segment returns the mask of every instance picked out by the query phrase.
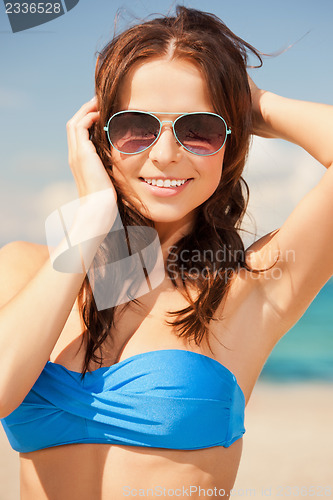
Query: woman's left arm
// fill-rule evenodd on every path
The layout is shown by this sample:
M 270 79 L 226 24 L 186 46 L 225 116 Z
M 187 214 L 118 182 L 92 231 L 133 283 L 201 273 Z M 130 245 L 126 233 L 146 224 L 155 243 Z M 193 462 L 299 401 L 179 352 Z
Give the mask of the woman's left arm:
M 319 182 L 299 203 L 281 227 L 257 241 L 247 250 L 247 262 L 256 269 L 271 266 L 279 254 L 279 259 L 270 271 L 263 274 L 260 284 L 270 306 L 274 311 L 275 316 L 284 324 L 281 335 L 299 319 L 323 286 L 333 274 L 333 106 L 289 99 L 257 88 L 249 78 L 252 96 L 253 118 L 253 134 L 268 138 L 280 138 L 296 144 L 302 147 L 327 168 Z M 298 180 L 302 183 L 302 175 Z
M 304 149 L 323 165 L 327 168 L 331 166 L 333 162 L 333 106 L 329 105 L 302 101 L 286 98 L 264 90 L 257 88 L 253 81 L 249 78 L 252 100 L 254 134 L 262 137 L 271 138 L 280 138 L 298 145 Z

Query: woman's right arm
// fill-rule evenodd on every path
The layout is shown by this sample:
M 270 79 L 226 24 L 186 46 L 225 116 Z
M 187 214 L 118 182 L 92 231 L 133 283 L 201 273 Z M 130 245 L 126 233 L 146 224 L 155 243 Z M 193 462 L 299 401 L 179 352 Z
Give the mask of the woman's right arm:
M 68 123 L 67 130 L 69 149 L 69 161 L 81 199 L 85 200 L 77 211 L 75 219 L 66 237 L 54 250 L 57 255 L 67 249 L 67 241 L 84 241 L 84 253 L 75 258 L 80 262 L 73 262 L 76 272 L 62 272 L 55 269 L 49 256 L 36 249 L 37 245 L 21 242 L 15 242 L 4 246 L 0 251 L 0 394 L 0 418 L 6 417 L 21 403 L 41 373 L 63 329 L 84 280 L 85 273 L 93 259 L 99 246 L 112 226 L 116 211 L 116 193 L 109 177 L 89 137 L 88 129 L 97 118 L 96 103 L 89 102 L 83 106 Z M 104 196 L 88 196 L 100 192 L 104 192 Z M 81 272 L 76 269 L 81 269 L 82 259 L 86 267 Z M 91 238 L 92 230 L 97 237 Z

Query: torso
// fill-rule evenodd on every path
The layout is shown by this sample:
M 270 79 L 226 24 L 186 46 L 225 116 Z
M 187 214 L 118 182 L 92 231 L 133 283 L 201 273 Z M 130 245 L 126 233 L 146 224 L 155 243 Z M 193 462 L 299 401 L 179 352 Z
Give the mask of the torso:
M 147 495 L 147 488 L 178 489 L 174 494 L 183 497 L 183 488 L 195 487 L 230 490 L 234 484 L 242 450 L 242 439 L 238 439 L 228 449 L 220 446 L 199 450 L 172 450 L 101 444 L 71 444 L 20 454 L 21 476 L 21 500 L 58 500 L 67 498 L 71 500 L 103 500 L 116 499 L 134 495 L 133 491 L 143 489 Z M 183 296 L 166 281 L 156 290 L 139 299 L 147 309 L 143 310 L 129 308 L 117 319 L 117 330 L 111 331 L 115 341 L 115 348 L 105 345 L 103 352 L 103 366 L 109 366 L 139 353 L 163 349 L 180 349 L 189 350 L 212 357 L 229 369 L 236 377 L 247 403 L 264 363 L 276 342 L 273 329 L 279 327 L 276 321 L 272 321 L 272 314 L 265 306 L 265 299 L 261 294 L 258 280 L 252 279 L 245 270 L 235 276 L 228 294 L 224 299 L 215 316 L 224 320 L 211 322 L 209 334 L 210 351 L 206 340 L 199 346 L 180 337 L 161 320 L 170 320 L 167 311 L 180 309 L 188 305 Z M 50 361 L 60 364 L 71 370 L 79 372 L 83 369 L 84 354 L 83 347 L 78 351 L 81 342 L 82 326 L 76 301 L 61 334 L 50 356 Z M 99 368 L 99 364 L 91 363 L 91 370 Z M 193 488 L 190 498 L 201 498 L 195 494 Z

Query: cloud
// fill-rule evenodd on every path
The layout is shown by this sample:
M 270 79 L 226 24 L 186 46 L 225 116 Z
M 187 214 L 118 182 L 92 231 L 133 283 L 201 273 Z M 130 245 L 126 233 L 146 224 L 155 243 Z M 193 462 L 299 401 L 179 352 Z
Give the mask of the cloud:
M 249 186 L 250 192 L 250 198 L 248 210 L 255 220 L 257 225 L 257 235 L 256 239 L 282 226 L 283 224 L 302 198 L 314 187 L 318 184 L 325 171 L 324 167 L 301 148 L 283 141 L 271 140 L 255 137 L 251 149 L 247 164 L 243 176 Z M 247 215 L 244 219 L 244 228 L 255 232 L 255 227 Z M 254 241 L 253 236 L 243 236 L 248 243 L 246 247 Z
M 0 88 L 0 109 L 5 110 L 22 110 L 30 108 L 32 104 L 32 99 L 30 94 L 21 90 L 17 90 L 1 87 Z
M 38 191 L 32 188 L 27 188 L 11 182 L 1 183 L 0 214 L 0 225 L 1 229 L 0 242 L 1 246 L 11 241 L 20 240 L 29 241 L 42 244 L 46 244 L 45 233 L 45 221 L 48 215 L 55 209 L 68 202 L 77 198 L 78 196 L 74 181 L 52 183 L 43 189 Z
M 11 154 L 9 161 L 16 173 L 26 173 L 30 175 L 33 174 L 52 175 L 52 173 L 59 172 L 59 168 L 63 165 L 63 157 L 55 151 L 27 150 L 16 152 Z
M 66 182 L 61 182 L 53 183 L 44 188 L 39 194 L 37 202 L 38 204 L 38 209 L 42 215 L 44 213 L 45 218 L 54 210 L 71 201 L 78 198 L 78 194 L 76 186 L 74 181 L 70 181 Z

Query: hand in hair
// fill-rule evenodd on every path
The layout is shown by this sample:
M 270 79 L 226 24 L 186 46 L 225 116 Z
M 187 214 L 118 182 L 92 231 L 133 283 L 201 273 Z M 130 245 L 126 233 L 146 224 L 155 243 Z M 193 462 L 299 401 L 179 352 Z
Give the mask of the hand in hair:
M 69 163 L 76 183 L 80 198 L 103 191 L 103 196 L 98 197 L 101 201 L 101 205 L 110 202 L 113 206 L 116 199 L 117 195 L 111 180 L 99 156 L 93 143 L 89 137 L 89 130 L 95 122 L 97 122 L 100 116 L 100 111 L 97 110 L 97 103 L 96 98 L 83 105 L 71 119 L 67 122 L 68 156 Z M 101 206 L 101 213 L 103 213 L 103 206 Z M 95 195 L 94 200 L 97 199 Z
M 248 74 L 248 81 L 251 93 L 252 111 L 252 134 L 267 138 L 275 137 L 268 132 L 263 114 L 263 111 L 261 103 L 262 97 L 266 92 L 265 90 L 259 89 Z

